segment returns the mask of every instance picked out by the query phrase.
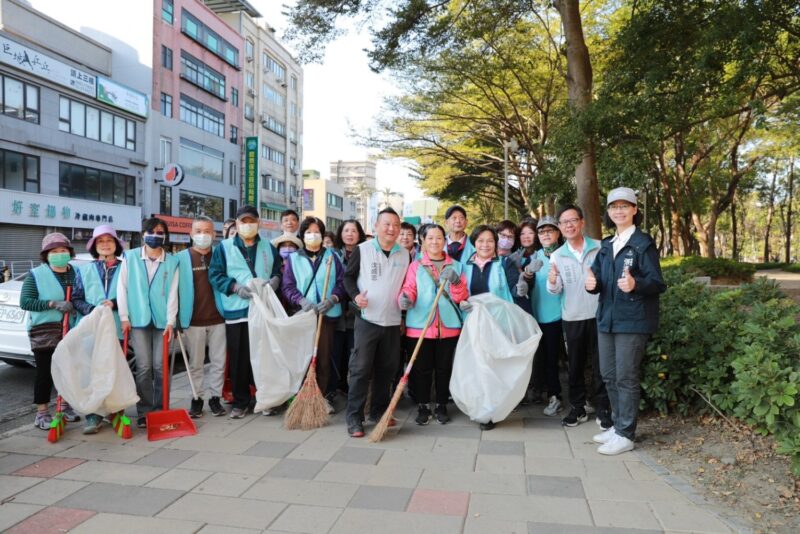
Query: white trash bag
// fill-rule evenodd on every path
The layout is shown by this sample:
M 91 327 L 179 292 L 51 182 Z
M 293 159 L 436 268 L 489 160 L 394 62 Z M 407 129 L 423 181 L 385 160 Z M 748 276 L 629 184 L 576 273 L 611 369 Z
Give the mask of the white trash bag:
M 538 346 L 542 333 L 535 319 L 515 304 L 507 302 L 489 293 L 469 298 L 474 307 L 466 318 L 456 349 L 450 384 L 450 393 L 458 408 L 473 420 L 481 423 L 503 421 L 524 397 L 531 373 L 533 356 Z
M 299 391 L 311 360 L 317 321 L 317 317 L 314 311 L 301 312 L 289 318 L 277 296 L 269 285 L 257 280 L 249 285 L 254 294 L 249 307 L 248 322 L 251 364 L 256 388 L 256 405 L 253 412 L 258 412 L 281 405 Z
M 76 410 L 85 414 L 93 413 L 105 416 L 119 411 L 136 404 L 139 400 L 134 379 L 117 337 L 117 331 L 112 311 L 107 306 L 97 306 L 90 314 L 82 319 L 58 344 L 52 358 L 51 371 L 55 387 L 61 396 Z

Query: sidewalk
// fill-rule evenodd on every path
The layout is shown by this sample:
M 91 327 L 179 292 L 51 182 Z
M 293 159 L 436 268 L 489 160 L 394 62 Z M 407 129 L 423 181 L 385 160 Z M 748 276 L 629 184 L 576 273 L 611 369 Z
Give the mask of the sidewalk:
M 327 427 L 312 432 L 283 430 L 281 417 L 248 416 L 244 419 L 214 418 L 207 413 L 197 421 L 198 436 L 148 443 L 145 431 L 134 429 L 133 440 L 119 439 L 107 424 L 97 436 L 82 436 L 82 422 L 71 424 L 60 441 L 50 445 L 45 432 L 31 427 L 0 440 L 0 531 L 102 533 L 146 532 L 150 534 L 289 532 L 411 534 L 488 533 L 733 532 L 698 496 L 690 494 L 689 486 L 659 467 L 646 455 L 646 444 L 639 450 L 611 458 L 598 455 L 590 437 L 599 430 L 594 421 L 565 430 L 559 419 L 543 417 L 541 405 L 522 408 L 491 431 L 483 432 L 453 407 L 451 424 L 415 426 L 410 406 L 402 404 L 397 414 L 400 424 L 379 444 L 348 438 L 341 411 Z M 188 406 L 188 386 L 184 377 L 176 378 L 175 406 Z

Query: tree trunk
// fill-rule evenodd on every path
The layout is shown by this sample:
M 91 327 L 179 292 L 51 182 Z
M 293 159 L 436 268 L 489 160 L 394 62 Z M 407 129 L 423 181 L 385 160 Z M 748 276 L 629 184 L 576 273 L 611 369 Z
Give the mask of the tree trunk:
M 736 210 L 737 206 L 736 199 L 736 195 L 735 193 L 732 199 L 730 208 L 731 212 L 732 240 L 732 259 L 735 261 L 739 261 L 739 250 L 738 246 L 737 225 L 737 217 Z
M 561 17 L 566 44 L 567 72 L 566 79 L 569 103 L 578 111 L 582 111 L 591 101 L 592 93 L 592 68 L 588 49 L 585 43 L 578 0 L 555 0 L 555 6 Z M 584 211 L 585 231 L 588 236 L 601 239 L 602 235 L 599 188 L 597 179 L 595 149 L 592 139 L 586 139 L 585 151 L 581 162 L 576 166 L 575 177 L 578 203 Z
M 787 189 L 787 205 L 785 239 L 785 262 L 789 263 L 791 260 L 791 249 L 792 227 L 792 213 L 793 191 L 794 163 L 794 158 L 792 158 L 790 162 L 790 168 Z
M 777 178 L 777 171 L 775 169 L 771 183 L 769 196 L 764 243 L 764 262 L 770 262 L 770 235 L 771 227 L 774 216 L 774 201 Z

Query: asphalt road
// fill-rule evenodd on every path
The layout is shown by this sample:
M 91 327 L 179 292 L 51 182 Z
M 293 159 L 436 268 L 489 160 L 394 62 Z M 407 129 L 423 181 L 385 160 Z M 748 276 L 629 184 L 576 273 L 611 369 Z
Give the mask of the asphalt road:
M 32 367 L 16 367 L 0 362 L 0 434 L 18 427 L 24 424 L 32 423 L 36 407 L 32 404 L 34 379 L 36 370 Z

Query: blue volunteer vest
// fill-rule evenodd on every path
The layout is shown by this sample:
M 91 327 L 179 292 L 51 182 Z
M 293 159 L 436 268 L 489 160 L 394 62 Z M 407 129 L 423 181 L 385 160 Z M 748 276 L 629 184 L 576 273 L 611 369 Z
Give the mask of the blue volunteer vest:
M 319 303 L 332 294 L 336 280 L 336 267 L 335 260 L 331 267 L 328 286 L 328 292 L 323 298 L 322 294 L 325 282 L 325 273 L 328 259 L 333 253 L 329 250 L 325 250 L 314 278 L 314 283 L 310 284 L 313 269 L 310 259 L 295 252 L 290 256 L 292 271 L 294 275 L 298 291 L 303 292 L 308 286 L 308 291 L 302 296 L 315 303 Z M 342 309 L 341 304 L 337 304 L 326 313 L 326 317 L 336 318 L 342 315 Z
M 533 315 L 538 323 L 549 323 L 557 321 L 561 319 L 561 300 L 563 292 L 555 295 L 550 293 L 546 290 L 546 286 L 550 268 L 550 258 L 548 258 L 541 249 L 535 252 L 531 257 L 540 259 L 543 263 L 541 269 L 535 273 L 536 282 L 530 290 L 529 293 L 531 300 Z
M 117 298 L 117 286 L 120 269 L 118 265 L 110 281 L 106 292 L 105 282 L 101 277 L 98 268 L 98 263 L 103 263 L 103 260 L 97 260 L 79 267 L 80 273 L 84 288 L 85 297 L 85 301 L 94 306 L 99 306 L 104 300 L 113 300 Z M 123 339 L 119 315 L 117 310 L 113 310 L 113 315 L 116 325 L 118 338 Z
M 179 277 L 179 288 L 178 292 L 179 300 L 179 308 L 178 317 L 179 323 L 184 330 L 189 327 L 193 316 L 194 302 L 194 283 L 192 263 L 189 249 L 185 249 L 177 254 Z M 221 308 L 219 295 L 215 290 L 214 294 L 215 300 L 218 310 Z M 208 257 L 209 263 L 213 252 L 213 248 Z
M 234 245 L 234 239 L 230 238 L 220 242 L 226 257 L 227 275 L 235 280 L 240 285 L 245 286 L 254 278 L 246 261 L 239 248 Z M 257 249 L 254 268 L 257 277 L 268 281 L 272 272 L 274 258 L 271 244 L 267 241 L 260 239 L 257 244 Z M 230 295 L 219 295 L 218 302 L 224 311 L 233 312 L 247 310 L 249 306 L 249 301 L 241 298 L 234 293 Z
M 159 329 L 165 329 L 167 322 L 166 311 L 172 279 L 178 267 L 178 262 L 174 255 L 166 254 L 164 262 L 159 262 L 158 268 L 151 283 L 148 280 L 148 276 L 145 264 L 141 257 L 142 249 L 140 247 L 126 252 L 125 256 L 128 270 L 128 288 L 127 292 L 130 322 L 134 328 L 143 328 L 152 325 Z
M 439 285 L 432 277 L 430 273 L 421 263 L 416 270 L 417 299 L 414 306 L 407 311 L 406 318 L 406 326 L 420 330 L 425 328 L 425 322 L 432 306 Z M 458 329 L 462 328 L 461 313 L 454 303 L 443 294 L 438 303 L 438 312 L 441 322 L 446 328 Z M 453 261 L 449 266 L 461 275 L 463 268 L 461 262 Z
M 514 302 L 509 288 L 507 279 L 501 258 L 496 258 L 492 260 L 492 266 L 489 275 L 489 292 L 498 297 L 508 302 Z M 470 287 L 474 270 L 477 269 L 472 262 L 465 263 L 465 274 L 467 281 L 468 287 Z
M 48 264 L 43 264 L 31 270 L 31 274 L 34 278 L 39 296 L 38 298 L 42 300 L 53 301 L 61 301 L 65 300 L 65 293 L 63 288 Z M 63 319 L 63 313 L 53 309 L 40 312 L 33 311 L 29 313 L 29 317 L 26 330 L 30 330 L 32 326 L 48 323 L 60 323 Z

